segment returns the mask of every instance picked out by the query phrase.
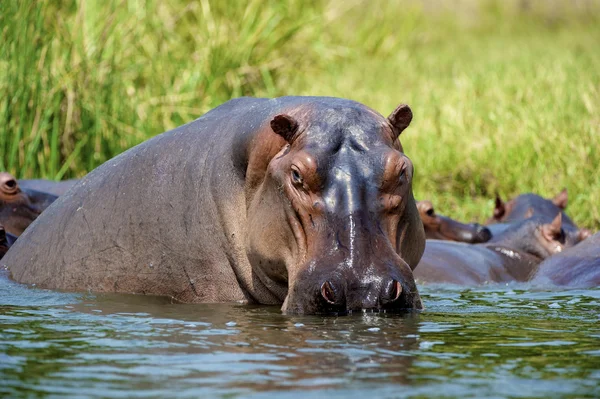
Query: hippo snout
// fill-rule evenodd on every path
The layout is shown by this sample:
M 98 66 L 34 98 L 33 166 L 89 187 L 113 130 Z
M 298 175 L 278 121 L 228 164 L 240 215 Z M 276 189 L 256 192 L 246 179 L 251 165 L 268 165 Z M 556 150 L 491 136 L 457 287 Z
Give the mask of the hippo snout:
M 315 276 L 308 276 L 309 272 L 299 278 L 291 286 L 282 310 L 287 313 L 347 314 L 356 311 L 375 311 L 396 312 L 414 309 L 422 309 L 421 301 L 411 271 L 407 270 L 410 275 L 408 279 L 400 273 L 373 276 L 368 274 L 364 276 L 349 278 L 340 273 L 333 273 L 329 276 L 319 278 Z
M 488 228 L 477 223 L 474 224 L 475 232 L 473 238 L 473 243 L 483 243 L 488 241 L 492 238 L 492 234 L 490 230 Z

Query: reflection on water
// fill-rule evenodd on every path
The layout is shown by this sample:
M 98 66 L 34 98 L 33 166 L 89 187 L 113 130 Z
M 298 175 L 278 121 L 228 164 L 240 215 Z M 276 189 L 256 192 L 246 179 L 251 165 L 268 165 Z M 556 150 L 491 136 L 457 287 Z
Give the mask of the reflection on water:
M 425 312 L 403 315 L 360 314 L 343 317 L 283 316 L 276 307 L 211 304 L 194 305 L 172 304 L 166 299 L 137 296 L 68 294 L 29 288 L 10 282 L 3 273 L 0 277 L 0 382 L 0 397 L 113 397 L 117 398 L 212 397 L 262 397 L 285 398 L 322 397 L 332 398 L 397 397 L 554 397 L 559 398 L 600 397 L 600 290 L 541 292 L 528 291 L 525 286 L 487 287 L 478 290 L 437 286 L 422 287 L 422 294 L 427 308 Z

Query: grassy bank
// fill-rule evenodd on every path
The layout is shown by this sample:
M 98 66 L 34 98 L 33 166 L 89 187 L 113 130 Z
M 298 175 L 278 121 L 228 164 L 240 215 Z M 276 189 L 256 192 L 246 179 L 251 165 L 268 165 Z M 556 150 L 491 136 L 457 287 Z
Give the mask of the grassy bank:
M 483 220 L 491 211 L 494 190 L 508 196 L 529 190 L 549 196 L 568 186 L 570 193 L 569 212 L 580 225 L 600 229 L 600 108 L 600 3 L 591 1 L 365 1 L 205 1 L 192 2 L 86 2 L 3 2 L 0 6 L 0 168 L 24 177 L 77 178 L 122 151 L 154 135 L 191 120 L 228 99 L 239 95 L 272 96 L 296 94 L 329 95 L 356 99 L 387 115 L 398 102 L 409 102 L 416 116 L 411 127 L 402 136 L 406 151 L 416 164 L 416 196 L 434 200 L 440 211 L 459 218 Z

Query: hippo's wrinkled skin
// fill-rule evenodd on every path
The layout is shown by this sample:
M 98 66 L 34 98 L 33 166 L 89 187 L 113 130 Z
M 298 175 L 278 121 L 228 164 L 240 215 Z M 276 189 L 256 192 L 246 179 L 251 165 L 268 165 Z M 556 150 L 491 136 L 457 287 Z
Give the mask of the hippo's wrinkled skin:
M 540 287 L 550 287 L 559 286 L 571 288 L 587 288 L 600 286 L 600 233 L 597 233 L 575 246 L 567 249 L 563 252 L 545 260 L 539 266 L 535 274 L 531 280 L 532 285 Z
M 40 215 L 40 213 L 56 200 L 56 196 L 51 194 L 29 189 L 22 189 L 12 175 L 6 172 L 0 172 L 0 222 L 8 233 L 18 236 Z
M 435 240 L 427 240 L 425 252 L 419 264 L 413 272 L 417 281 L 431 283 L 449 283 L 461 285 L 477 285 L 485 283 L 520 281 L 527 281 L 542 260 L 561 251 L 570 244 L 565 243 L 565 233 L 561 227 L 561 216 L 559 213 L 553 221 L 543 217 L 532 217 L 523 221 L 514 223 L 510 228 L 500 235 L 483 244 L 469 244 Z
M 454 241 L 470 243 L 484 243 L 491 239 L 492 235 L 489 229 L 476 223 L 468 224 L 464 224 L 448 217 L 437 214 L 431 201 L 417 201 L 417 206 L 422 223 L 423 222 L 425 234 L 427 239 L 433 239 Z
M 38 179 L 26 180 L 22 179 L 17 181 L 22 189 L 29 189 L 47 193 L 52 194 L 58 196 L 62 195 L 68 191 L 72 186 L 76 184 L 78 180 L 76 179 L 57 181 Z
M 387 119 L 364 105 L 348 100 L 323 97 L 286 97 L 274 99 L 239 98 L 226 103 L 193 122 L 156 137 L 112 159 L 91 172 L 46 210 L 5 255 L 4 261 L 17 281 L 48 288 L 166 295 L 185 302 L 235 301 L 282 305 L 283 313 L 342 313 L 359 309 L 387 310 L 420 309 L 422 305 L 411 270 L 418 262 L 426 245 L 423 229 L 412 193 L 413 164 L 403 153 L 398 136 L 413 118 L 408 106 L 399 106 Z

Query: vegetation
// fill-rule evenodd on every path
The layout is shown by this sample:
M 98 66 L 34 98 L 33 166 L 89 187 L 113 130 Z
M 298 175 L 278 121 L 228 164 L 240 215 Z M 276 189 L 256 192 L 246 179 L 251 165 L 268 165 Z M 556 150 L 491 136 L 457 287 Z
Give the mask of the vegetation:
M 45 1 L 25 0 L 0 2 L 0 168 L 22 177 L 77 178 L 120 152 L 156 134 L 194 119 L 208 110 L 235 96 L 326 95 L 356 99 L 387 115 L 400 101 L 410 104 L 416 117 L 402 138 L 405 150 L 416 165 L 415 191 L 418 198 L 431 198 L 440 212 L 463 219 L 485 220 L 491 213 L 495 190 L 506 198 L 530 190 L 550 197 L 567 186 L 570 193 L 569 213 L 583 226 L 600 229 L 600 94 L 600 4 L 594 0 L 444 1 L 291 0 L 287 1 L 252 0 L 146 1 Z

